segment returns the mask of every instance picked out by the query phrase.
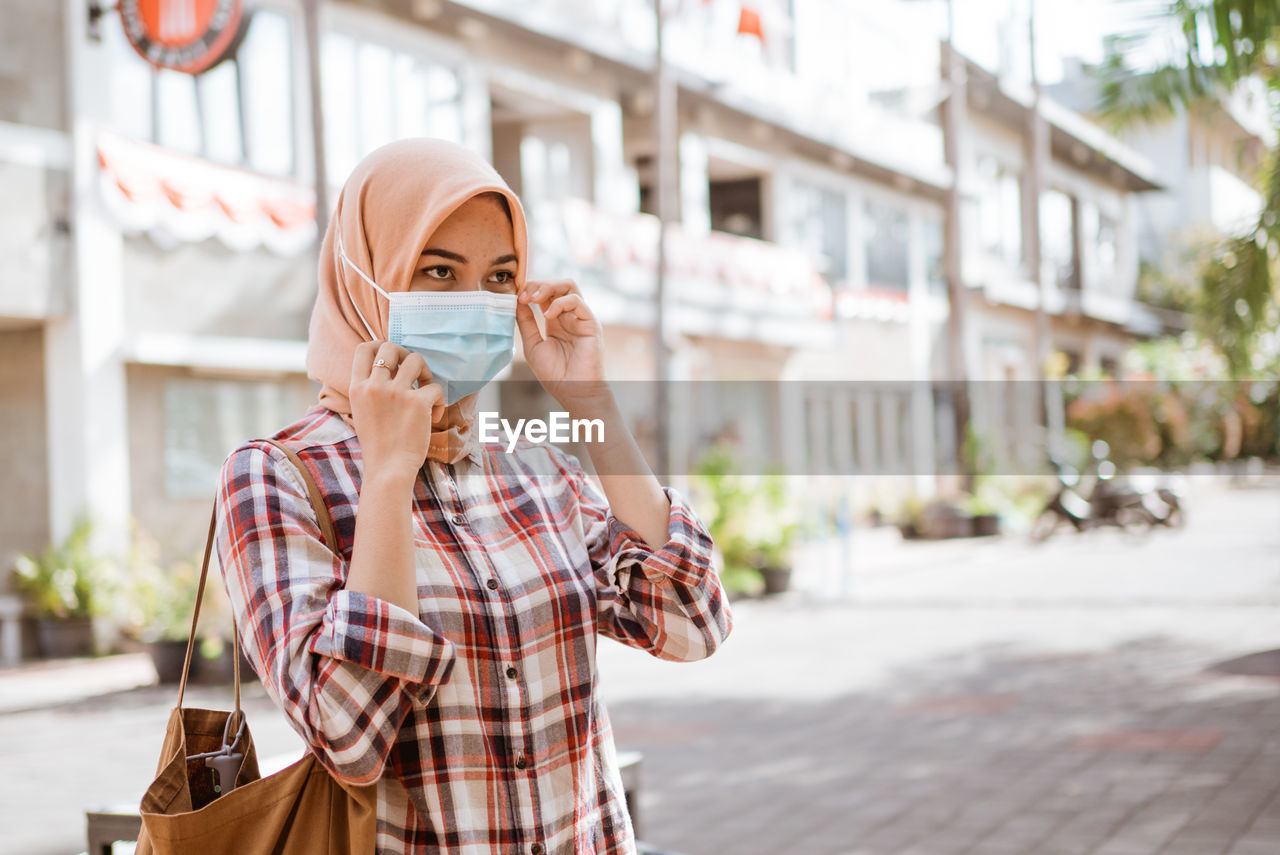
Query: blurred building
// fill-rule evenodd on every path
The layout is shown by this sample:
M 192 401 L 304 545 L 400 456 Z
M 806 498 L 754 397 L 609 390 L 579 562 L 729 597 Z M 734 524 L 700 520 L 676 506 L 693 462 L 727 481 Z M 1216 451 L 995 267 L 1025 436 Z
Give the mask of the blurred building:
M 230 447 L 289 422 L 315 398 L 302 366 L 315 269 L 312 123 L 302 0 L 253 1 L 235 56 L 198 77 L 152 69 L 129 45 L 114 11 L 92 23 L 85 0 L 38 4 L 0 0 L 0 184 L 5 222 L 0 302 L 0 414 L 7 438 L 0 484 L 12 512 L 0 519 L 0 564 L 65 532 L 76 514 L 86 510 L 116 533 L 132 518 L 176 550 L 199 541 L 221 461 Z M 673 380 L 680 466 L 710 437 L 731 434 L 804 470 L 907 475 L 924 492 L 957 455 L 943 380 L 949 379 L 943 223 L 953 172 L 944 159 L 937 42 L 868 26 L 841 0 L 710 0 L 679 5 L 664 40 L 678 80 L 678 211 L 668 239 L 669 331 Z M 320 3 L 322 102 L 330 200 L 358 159 L 385 141 L 418 134 L 455 139 L 490 158 L 528 207 L 532 241 L 531 276 L 574 276 L 606 326 L 611 378 L 652 380 L 655 257 L 652 4 L 644 0 L 364 0 Z M 1131 297 L 1137 270 L 1131 196 L 1155 183 L 1138 158 L 1072 113 L 1053 112 L 1051 190 L 1043 201 L 1054 347 L 1103 365 L 1148 328 Z M 970 305 L 964 343 L 972 380 L 1032 378 L 1033 278 L 1026 269 L 1025 102 L 971 67 L 966 154 L 958 169 L 964 195 L 964 292 Z M 1018 437 L 1029 410 L 1008 416 L 998 395 L 979 418 Z M 649 398 L 631 395 L 642 441 L 656 429 Z M 885 56 L 885 73 L 869 80 L 849 60 L 856 53 Z
M 1155 272 L 1189 278 L 1195 276 L 1195 249 L 1205 241 L 1253 227 L 1263 205 L 1258 181 L 1268 150 L 1275 145 L 1276 131 L 1269 118 L 1266 88 L 1259 79 L 1244 83 L 1228 98 L 1187 110 L 1177 109 L 1165 117 L 1131 124 L 1119 132 L 1119 138 L 1149 160 L 1161 175 L 1162 192 L 1143 195 L 1137 203 L 1138 247 L 1141 260 Z M 1098 83 L 1088 67 L 1077 60 L 1069 64 L 1065 80 L 1049 89 L 1052 98 L 1087 115 L 1095 115 L 1100 95 Z
M 1048 146 L 1037 179 L 1041 189 L 1038 202 L 1028 188 L 1033 167 L 1032 92 L 967 61 L 966 72 L 968 119 L 959 129 L 957 179 L 962 199 L 962 278 L 967 301 L 965 338 L 966 362 L 974 379 L 974 433 L 995 451 L 1003 463 L 1033 467 L 1044 458 L 1038 383 L 1045 370 L 1041 354 L 1060 354 L 1066 373 L 1099 372 L 1119 376 L 1123 352 L 1139 339 L 1161 332 L 1161 321 L 1137 299 L 1139 211 L 1143 194 L 1161 188 L 1155 168 L 1140 154 L 1050 98 L 1040 98 L 1038 112 L 1047 126 Z M 1043 310 L 1045 342 L 1037 342 L 1037 309 Z

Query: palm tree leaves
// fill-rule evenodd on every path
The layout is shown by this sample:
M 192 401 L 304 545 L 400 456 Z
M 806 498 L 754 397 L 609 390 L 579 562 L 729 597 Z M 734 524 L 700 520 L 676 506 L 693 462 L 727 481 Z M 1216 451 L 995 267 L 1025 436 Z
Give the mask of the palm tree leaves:
M 1100 74 L 1102 86 L 1100 113 L 1111 122 L 1156 118 L 1199 102 L 1226 98 L 1240 81 L 1257 76 L 1273 91 L 1280 91 L 1280 4 L 1272 0 L 1170 0 L 1154 4 L 1149 0 L 1120 0 L 1120 5 L 1135 10 L 1133 29 L 1107 37 L 1105 60 Z M 1133 70 L 1133 58 L 1157 48 L 1162 39 L 1165 59 L 1160 66 L 1140 74 Z
M 1251 77 L 1263 80 L 1271 96 L 1272 121 L 1280 125 L 1280 4 L 1273 0 L 1167 0 L 1154 11 L 1150 0 L 1128 0 L 1129 7 L 1145 6 L 1135 30 L 1108 38 L 1106 59 L 1099 73 L 1100 90 L 1099 109 L 1105 120 L 1118 127 L 1136 121 L 1152 121 L 1207 102 L 1221 102 L 1231 97 L 1237 86 Z M 1280 179 L 1280 144 L 1270 151 L 1260 182 L 1264 203 L 1257 221 L 1249 230 L 1224 238 L 1212 250 L 1199 270 L 1200 289 L 1195 312 L 1198 331 L 1222 351 L 1233 377 L 1245 377 L 1268 368 L 1258 362 L 1260 338 L 1280 334 Z M 1132 59 L 1161 39 L 1169 40 L 1168 58 L 1159 67 L 1139 73 L 1133 69 Z
M 1275 368 L 1261 362 L 1260 338 L 1280 329 L 1280 308 L 1276 286 L 1280 278 L 1280 182 L 1280 149 L 1279 145 L 1270 154 L 1263 180 L 1268 191 L 1258 223 L 1252 232 L 1230 237 L 1220 242 L 1200 270 L 1202 286 L 1195 309 L 1197 326 L 1202 335 L 1217 346 L 1227 360 L 1231 376 L 1238 378 Z
M 1170 116 L 1180 107 L 1224 97 L 1229 93 L 1234 82 L 1222 68 L 1194 66 L 1189 67 L 1165 66 L 1140 74 L 1135 73 L 1128 65 L 1123 52 L 1115 50 L 1115 39 L 1109 41 L 1109 49 L 1101 69 L 1099 112 L 1106 122 L 1116 128 L 1134 121 L 1157 121 Z

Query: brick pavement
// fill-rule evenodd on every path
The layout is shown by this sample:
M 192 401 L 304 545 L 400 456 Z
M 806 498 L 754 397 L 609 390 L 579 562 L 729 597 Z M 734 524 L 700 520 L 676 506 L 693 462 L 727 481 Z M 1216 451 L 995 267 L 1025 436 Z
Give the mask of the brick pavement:
M 1035 548 L 1018 539 L 895 547 L 878 531 L 853 544 L 862 559 L 845 600 L 739 604 L 735 635 L 713 660 L 693 666 L 669 666 L 628 651 L 602 647 L 602 670 L 620 744 L 645 751 L 648 788 L 645 819 L 652 840 L 690 855 L 1256 855 L 1280 853 L 1280 680 L 1275 655 L 1233 664 L 1254 677 L 1225 673 L 1214 666 L 1280 645 L 1280 485 L 1238 492 L 1199 482 L 1187 529 L 1136 540 L 1101 531 Z M 831 580 L 831 564 L 806 570 L 809 583 Z
M 650 838 L 691 855 L 794 853 L 861 855 L 1243 855 L 1280 852 L 1280 679 L 1206 674 L 1204 669 L 1216 652 L 1165 638 L 1150 638 L 1079 656 L 1041 657 L 997 644 L 893 671 L 885 684 L 820 700 L 789 702 L 762 692 L 757 699 L 629 701 L 613 705 L 618 741 L 645 752 L 650 794 L 645 806 Z

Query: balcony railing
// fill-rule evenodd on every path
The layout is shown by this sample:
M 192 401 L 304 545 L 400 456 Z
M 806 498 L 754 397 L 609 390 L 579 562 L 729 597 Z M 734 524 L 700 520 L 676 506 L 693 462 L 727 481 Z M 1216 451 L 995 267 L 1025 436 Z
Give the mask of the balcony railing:
M 831 290 L 808 255 L 801 250 L 719 232 L 695 234 L 672 222 L 666 230 L 667 303 L 674 331 L 782 343 L 795 343 L 830 336 Z M 560 202 L 531 203 L 528 208 L 535 276 L 574 276 L 581 284 L 604 323 L 651 326 L 657 263 L 658 219 L 648 214 L 610 215 L 582 199 L 567 199 Z
M 672 8 L 665 34 L 665 57 L 670 64 L 700 80 L 716 98 L 747 113 L 941 187 L 950 179 L 944 164 L 941 128 L 927 117 L 940 96 L 937 86 L 936 46 L 927 48 L 917 62 L 920 39 L 904 39 L 891 50 L 911 73 L 880 69 L 877 85 L 903 89 L 924 96 L 924 106 L 912 111 L 890 110 L 868 98 L 865 74 L 852 62 L 831 61 L 870 43 L 885 51 L 885 31 L 867 32 L 857 15 L 850 13 L 844 0 L 833 0 L 808 14 L 821 23 L 802 30 L 780 2 L 772 12 L 763 4 L 695 0 Z M 654 45 L 653 0 L 536 0 L 527 4 L 504 0 L 459 0 L 462 4 L 558 40 L 623 62 L 648 68 Z M 759 13 L 764 38 L 740 31 L 743 7 Z

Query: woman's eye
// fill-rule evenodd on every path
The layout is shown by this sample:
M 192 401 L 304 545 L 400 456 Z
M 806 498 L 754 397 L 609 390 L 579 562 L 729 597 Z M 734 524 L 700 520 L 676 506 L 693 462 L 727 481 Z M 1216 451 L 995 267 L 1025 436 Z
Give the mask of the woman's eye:
M 450 267 L 443 265 L 438 265 L 425 268 L 423 271 L 429 278 L 442 280 L 450 278 L 452 272 Z
M 499 290 L 502 292 L 514 292 L 515 282 L 515 274 L 511 271 L 495 271 L 490 277 L 486 287 L 492 290 Z

